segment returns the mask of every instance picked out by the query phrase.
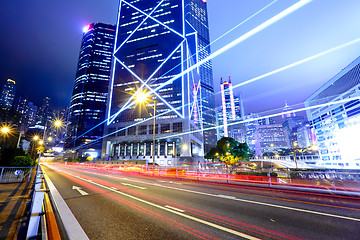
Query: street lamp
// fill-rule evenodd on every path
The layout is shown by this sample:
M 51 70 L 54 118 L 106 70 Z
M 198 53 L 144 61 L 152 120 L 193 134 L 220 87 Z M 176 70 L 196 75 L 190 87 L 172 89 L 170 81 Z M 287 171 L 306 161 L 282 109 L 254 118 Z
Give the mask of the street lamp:
M 154 101 L 154 105 L 153 110 L 154 108 L 153 117 L 153 166 L 155 166 L 155 132 L 156 128 L 155 124 L 156 114 L 156 101 L 154 98 L 153 103 Z M 150 95 L 143 91 L 138 91 L 135 96 L 136 102 L 141 103 L 146 103 L 148 100 L 148 95 Z
M 54 121 L 54 125 L 56 128 L 60 128 L 62 125 L 63 124 L 61 120 L 59 119 L 58 119 Z
M 297 148 L 296 147 L 298 146 L 297 142 L 294 142 L 293 146 L 294 146 L 293 150 L 294 148 L 294 157 L 296 165 L 296 168 L 298 168 L 298 164 L 296 156 L 296 152 Z
M 1 125 L 0 133 L 4 135 L 4 139 L 8 137 L 8 135 L 12 135 L 15 131 L 11 125 L 5 124 L 2 127 Z M 22 135 L 20 130 L 19 132 L 19 136 L 17 142 L 17 148 L 19 148 L 21 137 Z
M 6 127 L 2 127 L 1 130 L 2 134 L 3 134 L 7 135 L 10 131 L 10 128 L 5 126 Z

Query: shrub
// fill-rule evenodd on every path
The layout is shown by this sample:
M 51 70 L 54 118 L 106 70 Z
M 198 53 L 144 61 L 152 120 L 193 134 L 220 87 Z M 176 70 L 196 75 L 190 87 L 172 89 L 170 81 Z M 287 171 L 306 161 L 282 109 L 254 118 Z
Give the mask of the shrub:
M 27 156 L 17 156 L 10 160 L 10 166 L 26 167 L 30 166 L 31 167 L 36 165 L 36 160 L 35 160 L 30 157 L 26 155 Z

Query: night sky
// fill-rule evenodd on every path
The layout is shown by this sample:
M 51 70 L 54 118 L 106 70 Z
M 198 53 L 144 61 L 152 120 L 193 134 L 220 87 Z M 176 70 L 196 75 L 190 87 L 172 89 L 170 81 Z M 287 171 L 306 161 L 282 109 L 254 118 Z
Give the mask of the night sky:
M 27 1 L 23 0 L 2 0 L 0 11 L 0 79 L 1 88 L 8 77 L 15 80 L 18 88 L 17 94 L 24 94 L 37 104 L 41 105 L 41 99 L 47 95 L 51 97 L 51 105 L 55 107 L 67 107 L 70 101 L 82 35 L 82 27 L 89 23 L 96 22 L 115 24 L 118 4 L 118 0 L 64 0 L 60 1 L 38 0 Z M 231 75 L 233 83 L 237 84 L 340 45 L 360 37 L 360 0 L 315 0 L 309 4 L 219 56 L 213 59 L 214 81 L 215 89 L 218 94 L 220 77 L 226 78 Z M 283 107 L 286 101 L 295 108 L 296 104 L 300 104 L 316 90 L 352 61 L 360 55 L 360 42 L 298 66 L 234 90 L 235 94 L 242 93 L 245 105 L 245 112 L 261 112 Z M 274 1 L 272 0 L 208 0 L 208 6 L 211 40 L 214 40 L 259 10 Z M 296 2 L 291 0 L 279 0 L 270 7 L 212 45 L 213 52 L 242 35 Z M 217 93 L 216 97 L 218 104 L 220 99 Z

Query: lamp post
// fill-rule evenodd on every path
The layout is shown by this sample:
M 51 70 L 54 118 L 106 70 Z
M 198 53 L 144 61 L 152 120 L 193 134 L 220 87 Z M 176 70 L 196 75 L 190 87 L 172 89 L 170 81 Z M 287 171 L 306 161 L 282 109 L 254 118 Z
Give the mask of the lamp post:
M 153 121 L 153 167 L 155 167 L 155 132 L 156 128 L 155 124 L 156 114 L 156 103 L 154 99 L 154 106 Z
M 293 145 L 294 146 L 293 150 L 294 148 L 294 159 L 296 164 L 296 168 L 298 168 L 298 164 L 296 156 L 296 149 L 298 148 L 296 148 L 298 145 L 295 141 Z
M 12 135 L 14 131 L 12 126 L 7 124 L 4 124 L 0 129 L 1 134 L 4 136 L 4 140 L 5 142 L 5 138 L 9 135 Z M 19 132 L 19 136 L 17 140 L 17 143 L 16 148 L 19 148 L 21 138 L 22 134 L 20 130 Z
M 156 127 L 155 123 L 156 117 L 156 101 L 154 98 L 153 103 L 154 101 L 154 105 L 153 110 L 154 108 L 153 115 L 153 153 L 152 151 L 153 159 L 153 168 L 155 165 L 155 135 Z M 136 102 L 141 103 L 139 104 L 147 102 L 148 100 L 147 98 L 149 94 L 143 91 L 140 91 L 135 94 Z

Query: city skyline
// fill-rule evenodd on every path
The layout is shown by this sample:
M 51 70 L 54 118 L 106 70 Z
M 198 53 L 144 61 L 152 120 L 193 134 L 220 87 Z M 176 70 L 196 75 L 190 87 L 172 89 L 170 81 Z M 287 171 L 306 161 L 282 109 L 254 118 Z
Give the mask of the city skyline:
M 0 30 L 8 33 L 8 37 L 1 39 L 1 61 L 0 86 L 9 78 L 14 79 L 18 84 L 18 93 L 27 96 L 38 106 L 44 96 L 49 94 L 55 107 L 69 107 L 72 86 L 75 76 L 78 51 L 81 41 L 83 26 L 94 21 L 114 24 L 116 20 L 118 1 L 114 0 L 105 5 L 92 1 L 72 3 L 72 11 L 67 8 L 67 2 L 57 4 L 38 1 L 30 6 L 7 3 L 1 11 L 11 24 L 0 23 Z M 218 82 L 222 76 L 231 76 L 234 85 L 277 69 L 358 38 L 360 34 L 353 30 L 353 24 L 360 21 L 360 17 L 355 14 L 360 8 L 360 3 L 353 0 L 338 2 L 334 0 L 325 2 L 314 1 L 242 43 L 213 59 L 216 105 L 220 104 L 220 91 Z M 356 58 L 360 48 L 360 44 L 356 43 L 343 48 L 288 70 L 233 90 L 235 94 L 242 93 L 246 112 L 259 112 L 277 108 L 281 109 L 286 99 L 290 106 L 301 103 L 335 74 Z M 227 44 L 296 2 L 291 0 L 285 3 L 277 1 L 247 1 L 240 3 L 235 0 L 226 0 L 226 4 L 213 1 L 208 1 L 211 42 L 258 11 L 267 6 L 265 10 L 211 46 L 213 52 Z M 50 12 L 56 5 L 65 14 L 54 17 Z M 19 40 L 20 32 L 13 29 L 22 29 L 21 34 L 32 37 Z M 42 86 L 48 93 L 35 93 Z M 25 18 L 31 18 L 33 23 L 23 24 Z M 267 101 L 267 106 L 259 106 L 258 101 Z M 39 12 L 40 4 L 46 11 Z M 34 60 L 29 64 L 25 64 L 29 59 Z M 321 7 L 327 9 L 320 12 Z

